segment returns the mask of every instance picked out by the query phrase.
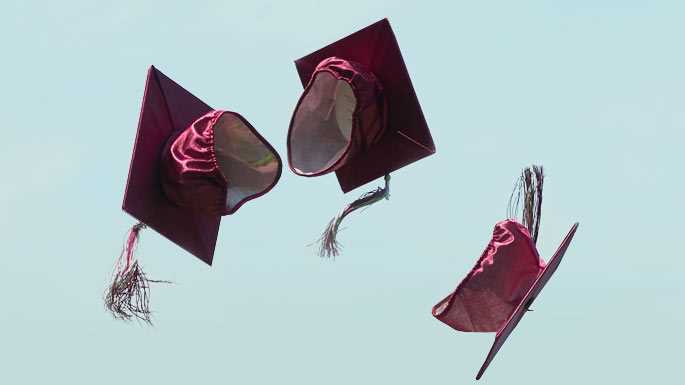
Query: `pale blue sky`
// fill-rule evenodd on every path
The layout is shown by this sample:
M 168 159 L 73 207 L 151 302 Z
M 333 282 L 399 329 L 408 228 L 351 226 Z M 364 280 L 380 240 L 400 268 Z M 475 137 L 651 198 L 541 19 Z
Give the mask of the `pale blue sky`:
M 430 307 L 450 291 L 474 263 L 489 238 L 494 223 L 503 218 L 512 183 L 521 168 L 535 161 L 547 169 L 540 249 L 548 257 L 574 221 L 582 224 L 559 270 L 481 380 L 486 384 L 618 384 L 672 383 L 681 376 L 685 298 L 682 217 L 685 212 L 684 132 L 685 124 L 685 3 L 678 1 L 452 1 L 432 4 L 428 1 L 264 2 L 79 1 L 47 2 L 4 0 L 0 9 L 0 114 L 3 122 L 0 161 L 4 166 L 0 201 L 2 244 L 0 271 L 0 384 L 374 384 L 471 383 L 495 336 L 457 333 L 432 318 Z M 284 155 L 289 117 L 302 89 L 291 61 L 385 16 L 390 19 L 437 146 L 437 154 L 393 174 L 392 199 L 351 218 L 341 236 L 346 248 L 335 262 L 320 260 L 308 245 L 339 207 L 376 184 L 342 195 L 333 175 L 312 179 L 294 176 L 287 168 L 275 190 L 224 219 L 211 269 L 152 231 L 144 231 L 138 255 L 150 276 L 176 281 L 174 286 L 153 288 L 156 327 L 114 321 L 104 310 L 101 296 L 126 231 L 135 221 L 120 210 L 147 69 L 151 63 L 214 107 L 239 111 Z

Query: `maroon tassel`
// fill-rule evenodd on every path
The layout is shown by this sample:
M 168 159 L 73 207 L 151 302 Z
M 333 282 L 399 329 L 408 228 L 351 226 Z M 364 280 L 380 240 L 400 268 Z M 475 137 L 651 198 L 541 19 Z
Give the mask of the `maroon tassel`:
M 148 279 L 139 264 L 134 258 L 134 254 L 139 238 L 139 232 L 147 226 L 142 223 L 138 223 L 132 227 L 116 264 L 112 282 L 105 292 L 105 306 L 116 319 L 127 320 L 138 319 L 151 325 L 150 297 L 149 293 L 150 283 L 170 283 L 166 281 L 161 281 Z

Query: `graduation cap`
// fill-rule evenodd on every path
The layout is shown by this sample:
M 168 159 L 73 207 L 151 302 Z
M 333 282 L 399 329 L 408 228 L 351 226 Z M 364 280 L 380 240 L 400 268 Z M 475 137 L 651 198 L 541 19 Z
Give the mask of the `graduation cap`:
M 471 332 L 496 332 L 495 340 L 476 378 L 479 380 L 499 350 L 557 268 L 569 246 L 579 224 L 574 224 L 556 251 L 546 264 L 540 257 L 535 245 L 539 230 L 543 180 L 543 167 L 534 166 L 524 170 L 510 201 L 510 215 L 522 211 L 522 224 L 512 218 L 499 222 L 495 226 L 491 240 L 473 268 L 452 293 L 435 305 L 432 310 L 433 315 L 439 320 L 458 331 Z
M 212 263 L 221 217 L 235 212 L 246 202 L 267 193 L 277 182 L 281 174 L 281 160 L 276 151 L 245 118 L 235 112 L 213 109 L 152 66 L 149 70 L 122 209 L 140 221 L 131 229 L 115 268 L 113 280 L 105 295 L 106 306 L 116 318 L 125 319 L 138 318 L 149 322 L 149 283 L 154 281 L 147 278 L 133 256 L 140 230 L 148 226 L 209 265 Z
M 339 246 L 336 240 L 337 231 L 343 218 L 355 210 L 389 197 L 389 173 L 435 153 L 435 147 L 415 93 L 398 45 L 388 20 L 384 19 L 295 61 L 300 80 L 305 88 L 296 106 L 290 123 L 287 142 L 289 166 L 298 175 L 313 177 L 335 171 L 342 191 L 346 193 L 379 177 L 385 176 L 385 187 L 368 193 L 344 208 L 329 224 L 321 239 L 320 256 L 338 256 Z

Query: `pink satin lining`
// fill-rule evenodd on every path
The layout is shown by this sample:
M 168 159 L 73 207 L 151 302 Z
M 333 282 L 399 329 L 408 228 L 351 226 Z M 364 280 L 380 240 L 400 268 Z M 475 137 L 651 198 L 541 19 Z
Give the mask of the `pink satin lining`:
M 544 262 L 539 256 L 527 229 L 516 221 L 506 220 L 496 224 L 490 242 L 472 270 L 457 287 L 454 292 L 434 306 L 432 315 L 456 330 L 468 332 L 497 332 L 504 324 L 521 301 L 545 266 Z

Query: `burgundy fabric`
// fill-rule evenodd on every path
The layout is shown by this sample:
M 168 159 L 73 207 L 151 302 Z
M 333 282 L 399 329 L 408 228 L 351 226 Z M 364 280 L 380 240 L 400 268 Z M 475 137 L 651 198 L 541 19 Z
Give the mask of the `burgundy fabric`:
M 533 284 L 525 296 L 520 302 L 505 324 L 498 330 L 495 340 L 489 352 L 475 379 L 480 379 L 489 365 L 492 361 L 497 353 L 534 301 L 556 270 L 559 265 L 569 246 L 578 227 L 578 223 L 575 223 L 567 234 L 558 248 L 549 261 L 545 268 Z
M 161 187 L 161 156 L 163 148 L 171 136 L 187 127 L 200 116 L 212 111 L 210 107 L 152 66 L 148 72 L 146 85 L 123 204 L 123 210 L 203 261 L 211 265 L 220 222 L 220 216 L 192 210 L 178 205 L 167 199 Z
M 169 141 L 162 153 L 162 187 L 165 194 L 168 199 L 180 206 L 214 215 L 223 215 L 226 210 L 226 195 L 227 183 L 218 166 L 214 149 L 214 132 L 213 128 L 223 111 L 211 111 L 198 119 L 176 137 L 173 141 Z
M 221 216 L 235 211 L 246 201 L 262 194 L 271 189 L 280 175 L 281 163 L 275 150 L 238 114 L 226 111 L 215 111 L 210 107 L 152 66 L 148 72 L 146 85 L 123 204 L 123 210 L 211 266 L 220 223 Z M 224 114 L 232 114 L 239 118 L 266 147 L 272 151 L 278 163 L 278 169 L 273 182 L 267 189 L 245 199 L 228 210 L 225 205 L 227 180 L 218 172 L 213 140 L 213 124 Z
M 524 226 L 513 220 L 505 220 L 496 224 L 490 242 L 474 267 L 464 280 L 458 285 L 455 291 L 437 304 L 433 309 L 433 315 L 456 330 L 470 332 L 497 332 L 518 305 L 544 267 L 544 263 L 539 257 L 528 231 Z
M 359 64 L 375 75 L 382 85 L 384 98 L 387 104 L 387 118 L 385 131 L 381 138 L 367 150 L 357 154 L 335 170 L 342 190 L 347 192 L 375 179 L 435 153 L 435 147 L 393 32 L 386 18 L 359 31 L 295 61 L 299 76 L 303 86 L 307 85 L 321 62 L 328 58 L 335 57 Z
M 276 184 L 281 172 L 281 163 L 278 154 L 244 118 L 235 112 L 214 110 L 199 118 L 177 136 L 171 138 L 162 153 L 162 187 L 166 197 L 177 205 L 212 215 L 228 215 L 234 213 L 242 204 L 267 192 Z M 241 175 L 233 175 L 233 179 L 223 172 L 218 158 L 215 140 L 215 130 L 221 119 L 229 115 L 247 129 L 245 133 L 231 137 L 229 143 L 220 143 L 219 149 L 230 162 L 246 163 L 240 156 L 254 156 L 255 150 L 249 147 L 261 146 L 270 156 L 270 162 L 275 164 L 276 170 L 270 167 L 270 174 L 247 168 L 243 169 Z M 235 203 L 227 202 L 230 197 L 229 187 L 248 180 L 260 182 L 265 187 L 244 196 Z
M 289 163 L 292 171 L 299 175 L 306 176 L 316 176 L 325 174 L 340 168 L 349 160 L 354 158 L 356 154 L 366 151 L 380 140 L 385 129 L 385 115 L 386 107 L 381 84 L 373 74 L 361 64 L 334 57 L 330 57 L 322 61 L 316 68 L 293 113 L 288 134 L 288 149 Z M 352 119 L 351 141 L 340 158 L 330 166 L 311 172 L 303 172 L 294 166 L 293 155 L 293 148 L 299 146 L 294 141 L 293 133 L 296 117 L 301 112 L 302 102 L 310 91 L 316 80 L 318 75 L 324 73 L 330 73 L 335 79 L 347 82 L 352 88 L 356 101 L 355 108 Z M 315 125 L 320 121 L 313 121 L 306 124 Z M 316 141 L 317 137 L 308 139 Z
M 434 306 L 432 312 L 435 317 L 456 330 L 470 332 L 497 332 L 495 341 L 476 378 L 479 379 L 503 344 L 557 268 L 573 237 L 578 226 L 576 222 L 547 264 L 540 258 L 528 231 L 524 226 L 514 220 L 505 220 L 496 224 L 491 240 L 475 266 L 453 292 Z

